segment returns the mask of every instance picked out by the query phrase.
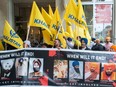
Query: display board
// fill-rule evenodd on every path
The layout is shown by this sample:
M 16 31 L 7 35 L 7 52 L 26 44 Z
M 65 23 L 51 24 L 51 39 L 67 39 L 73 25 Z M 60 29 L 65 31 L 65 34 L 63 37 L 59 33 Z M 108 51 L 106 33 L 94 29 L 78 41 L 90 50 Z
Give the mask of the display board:
M 2 87 L 9 85 L 13 86 L 16 85 L 15 87 L 26 86 L 65 86 L 88 87 L 112 87 L 112 84 L 115 83 L 116 79 L 116 53 L 112 52 L 106 52 L 88 51 L 78 50 L 60 49 L 62 50 L 54 49 L 33 48 L 29 48 L 27 49 L 26 49 L 3 51 L 0 52 L 0 86 L 4 86 Z

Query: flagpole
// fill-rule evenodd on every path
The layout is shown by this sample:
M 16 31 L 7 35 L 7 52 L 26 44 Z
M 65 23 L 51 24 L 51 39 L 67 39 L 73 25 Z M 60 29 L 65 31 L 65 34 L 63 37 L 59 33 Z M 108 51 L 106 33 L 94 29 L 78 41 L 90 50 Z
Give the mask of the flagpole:
M 29 36 L 30 30 L 30 26 L 28 26 L 27 34 L 26 39 L 27 41 Z

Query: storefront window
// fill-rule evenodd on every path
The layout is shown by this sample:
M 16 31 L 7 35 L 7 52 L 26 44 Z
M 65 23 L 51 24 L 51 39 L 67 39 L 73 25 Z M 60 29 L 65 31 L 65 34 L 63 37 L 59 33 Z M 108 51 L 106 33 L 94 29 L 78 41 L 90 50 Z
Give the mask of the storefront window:
M 99 4 L 94 7 L 96 7 L 95 12 L 95 23 L 96 21 L 95 26 L 95 35 L 96 37 L 102 39 L 100 40 L 104 40 L 105 37 L 108 36 L 112 37 L 112 5 L 104 4 Z

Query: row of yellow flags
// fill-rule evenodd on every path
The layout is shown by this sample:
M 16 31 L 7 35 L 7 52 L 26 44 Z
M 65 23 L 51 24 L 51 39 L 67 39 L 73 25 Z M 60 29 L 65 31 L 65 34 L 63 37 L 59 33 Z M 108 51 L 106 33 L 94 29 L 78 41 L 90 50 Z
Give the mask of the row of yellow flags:
M 41 27 L 43 35 L 44 42 L 50 45 L 53 45 L 53 42 L 55 38 L 59 38 L 61 41 L 63 48 L 67 47 L 66 46 L 66 42 L 63 38 L 63 36 L 66 36 L 71 37 L 75 39 L 77 38 L 74 38 L 78 36 L 85 37 L 90 41 L 90 37 L 87 26 L 85 18 L 85 15 L 83 9 L 82 4 L 80 0 L 78 0 L 78 4 L 77 6 L 75 2 L 73 1 L 75 0 L 70 0 L 66 8 L 66 11 L 64 15 L 64 18 L 66 22 L 66 30 L 65 32 L 62 26 L 62 20 L 60 18 L 59 12 L 57 7 L 55 11 L 54 13 L 54 15 L 52 10 L 49 4 L 49 15 L 42 7 L 42 11 L 41 13 L 35 1 L 33 3 L 30 17 L 29 24 L 27 25 L 37 27 Z M 17 48 L 23 48 L 23 41 L 21 39 L 11 27 L 8 23 L 9 22 L 5 21 L 5 25 L 3 34 L 3 38 L 4 42 L 5 42 Z M 76 29 L 72 30 L 71 23 L 73 23 L 75 24 L 75 28 Z

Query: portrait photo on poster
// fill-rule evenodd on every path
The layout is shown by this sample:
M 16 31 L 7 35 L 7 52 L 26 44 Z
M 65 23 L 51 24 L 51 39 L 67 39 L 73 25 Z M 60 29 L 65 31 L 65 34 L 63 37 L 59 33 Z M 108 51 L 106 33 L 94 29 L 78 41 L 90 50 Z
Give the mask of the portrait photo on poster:
M 107 82 L 111 82 L 115 80 L 116 80 L 116 64 L 114 63 L 102 63 L 101 70 L 102 68 L 101 77 L 101 81 L 105 81 L 105 83 L 107 79 Z
M 85 77 L 85 81 L 94 81 L 99 80 L 100 72 L 100 63 L 98 62 L 85 62 L 85 75 L 84 73 Z
M 72 81 L 70 82 L 75 81 L 79 81 L 79 79 L 83 79 L 83 62 L 82 61 L 74 60 L 70 60 L 69 63 L 69 81 Z
M 30 58 L 29 63 L 29 73 L 28 78 L 32 79 L 41 77 L 42 75 L 43 77 L 43 59 L 41 58 Z
M 10 80 L 15 79 L 16 75 L 15 77 L 15 70 L 14 65 L 15 59 L 11 58 L 13 59 L 7 59 L 1 60 L 1 80 Z
M 22 57 L 20 58 L 16 58 L 15 66 L 16 70 L 16 78 L 21 78 L 25 76 L 26 77 L 27 76 L 28 64 L 28 58 L 26 57 Z
M 68 61 L 66 60 L 54 60 L 53 73 L 53 79 L 56 83 L 61 84 L 67 83 L 65 84 L 67 84 L 68 79 L 67 81 L 68 75 Z

